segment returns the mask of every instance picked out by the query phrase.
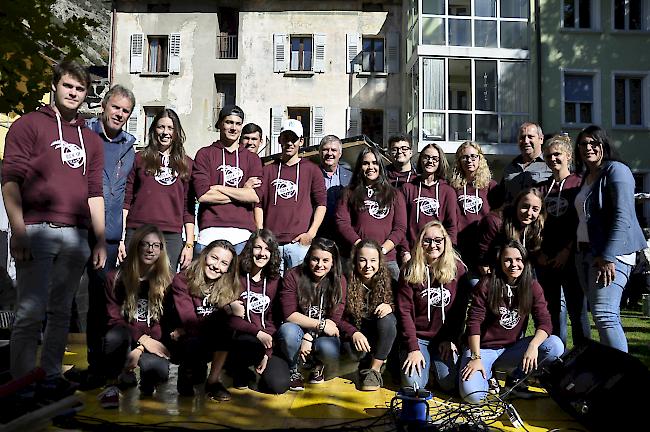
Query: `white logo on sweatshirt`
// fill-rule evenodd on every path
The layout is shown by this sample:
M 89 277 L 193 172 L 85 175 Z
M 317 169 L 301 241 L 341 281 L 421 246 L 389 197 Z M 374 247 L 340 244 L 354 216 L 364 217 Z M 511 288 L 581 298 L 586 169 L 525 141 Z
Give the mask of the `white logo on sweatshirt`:
M 73 143 L 70 143 L 64 140 L 54 140 L 51 144 L 54 148 L 60 150 L 61 160 L 63 163 L 74 169 L 78 168 L 84 165 L 86 160 L 86 154 L 84 149 Z
M 444 287 L 430 287 L 422 291 L 421 294 L 422 297 L 427 297 L 429 305 L 433 307 L 445 307 L 449 305 L 451 300 L 451 294 L 449 290 L 443 286 Z
M 386 217 L 389 213 L 390 209 L 386 207 L 380 208 L 378 202 L 371 200 L 365 200 L 364 203 L 370 216 L 376 219 L 382 219 Z
M 248 299 L 248 306 L 250 311 L 254 313 L 261 314 L 267 310 L 270 304 L 270 299 L 267 295 L 263 294 L 259 294 L 254 292 L 250 292 L 250 299 Z M 247 298 L 247 292 L 243 292 L 241 295 L 242 300 Z
M 277 179 L 272 181 L 272 185 L 274 185 L 276 189 L 276 194 L 280 196 L 283 199 L 287 200 L 293 198 L 296 194 L 298 189 L 297 184 L 289 180 L 281 179 Z
M 147 322 L 148 310 L 148 300 L 146 299 L 139 299 L 137 303 L 136 313 L 135 320 L 138 322 Z
M 237 187 L 242 179 L 244 174 L 240 167 L 223 164 L 217 168 L 218 171 L 222 171 L 224 178 L 224 182 L 226 186 Z
M 519 315 L 518 310 L 510 310 L 503 306 L 498 308 L 501 315 L 499 322 L 502 327 L 507 330 L 510 330 L 516 327 L 520 319 Z
M 478 214 L 482 208 L 483 204 L 483 200 L 480 196 L 472 195 L 459 195 L 458 199 L 465 214 L 469 213 L 474 214 Z
M 211 315 L 214 311 L 215 309 L 208 299 L 207 295 L 203 300 L 201 306 L 196 307 L 196 311 L 197 315 L 202 316 L 206 316 Z
M 414 202 L 419 203 L 419 208 L 421 213 L 425 214 L 427 216 L 437 216 L 439 211 L 440 205 L 438 200 L 434 198 L 430 197 L 421 197 L 415 199 Z
M 563 197 L 559 197 L 555 196 L 556 197 L 548 197 L 545 199 L 545 203 L 547 211 L 547 214 L 555 216 L 561 216 L 565 214 L 569 207 L 568 200 Z
M 154 177 L 155 180 L 160 184 L 164 186 L 168 186 L 174 184 L 176 181 L 178 174 L 171 169 L 173 168 L 167 167 L 161 167 Z

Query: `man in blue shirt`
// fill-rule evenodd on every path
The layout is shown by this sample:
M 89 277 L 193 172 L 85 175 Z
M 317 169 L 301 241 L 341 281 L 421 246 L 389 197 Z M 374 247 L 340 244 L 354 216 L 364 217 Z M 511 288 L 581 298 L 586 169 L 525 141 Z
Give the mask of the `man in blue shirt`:
M 342 144 L 339 138 L 334 135 L 327 135 L 321 141 L 319 147 L 319 152 L 320 160 L 319 165 L 323 174 L 327 191 L 327 208 L 325 217 L 319 229 L 318 236 L 328 238 L 335 241 L 338 240 L 338 235 L 335 218 L 336 206 L 344 188 L 348 186 L 350 182 L 352 174 L 351 170 L 341 164 L 340 159 L 342 155 Z

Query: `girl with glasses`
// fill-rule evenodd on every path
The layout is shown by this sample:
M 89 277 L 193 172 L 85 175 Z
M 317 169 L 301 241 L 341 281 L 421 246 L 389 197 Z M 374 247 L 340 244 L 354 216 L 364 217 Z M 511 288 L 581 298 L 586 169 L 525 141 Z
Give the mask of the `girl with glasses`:
M 402 385 L 424 388 L 429 381 L 429 374 L 433 372 L 435 380 L 443 391 L 450 391 L 455 388 L 457 380 L 458 347 L 464 324 L 466 309 L 469 296 L 469 285 L 462 280 L 466 270 L 458 255 L 454 251 L 450 237 L 441 221 L 432 221 L 423 226 L 413 250 L 413 257 L 407 264 L 399 283 L 397 293 L 397 304 L 401 331 Z

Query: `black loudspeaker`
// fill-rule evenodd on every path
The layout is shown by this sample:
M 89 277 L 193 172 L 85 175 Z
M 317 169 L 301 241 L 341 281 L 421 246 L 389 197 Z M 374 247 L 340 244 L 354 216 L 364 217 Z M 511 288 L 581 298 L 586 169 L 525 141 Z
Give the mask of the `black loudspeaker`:
M 593 431 L 610 430 L 637 430 L 640 425 L 644 423 L 650 408 L 650 403 L 647 395 L 650 390 L 650 370 L 636 358 L 626 353 L 593 341 L 587 341 L 568 352 L 555 362 L 545 366 L 540 377 L 542 385 L 559 406 L 575 418 L 583 425 Z

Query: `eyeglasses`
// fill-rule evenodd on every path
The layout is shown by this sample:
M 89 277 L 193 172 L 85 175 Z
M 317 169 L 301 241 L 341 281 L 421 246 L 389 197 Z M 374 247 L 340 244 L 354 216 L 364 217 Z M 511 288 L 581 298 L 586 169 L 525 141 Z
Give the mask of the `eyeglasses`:
M 403 146 L 401 147 L 393 147 L 390 149 L 391 153 L 396 153 L 400 152 L 405 153 L 409 151 L 411 151 L 411 147 L 407 146 Z
M 427 237 L 422 239 L 421 244 L 424 246 L 430 246 L 434 244 L 438 246 L 442 245 L 444 243 L 445 239 L 444 237 L 440 237 L 430 238 Z
M 155 250 L 160 251 L 162 248 L 162 243 L 160 242 L 155 242 L 151 243 L 146 241 L 141 241 L 140 244 L 141 247 L 146 250 L 152 248 Z
M 473 161 L 475 161 L 479 159 L 481 157 L 477 154 L 472 154 L 468 155 L 464 155 L 460 157 L 460 160 L 464 162 Z
M 424 155 L 424 153 L 421 157 L 423 162 L 431 161 L 435 163 L 437 163 L 440 161 L 440 157 L 436 156 L 432 156 Z
M 579 146 L 585 147 L 590 146 L 594 148 L 600 146 L 601 144 L 601 142 L 597 141 L 581 141 L 577 144 L 579 144 Z

